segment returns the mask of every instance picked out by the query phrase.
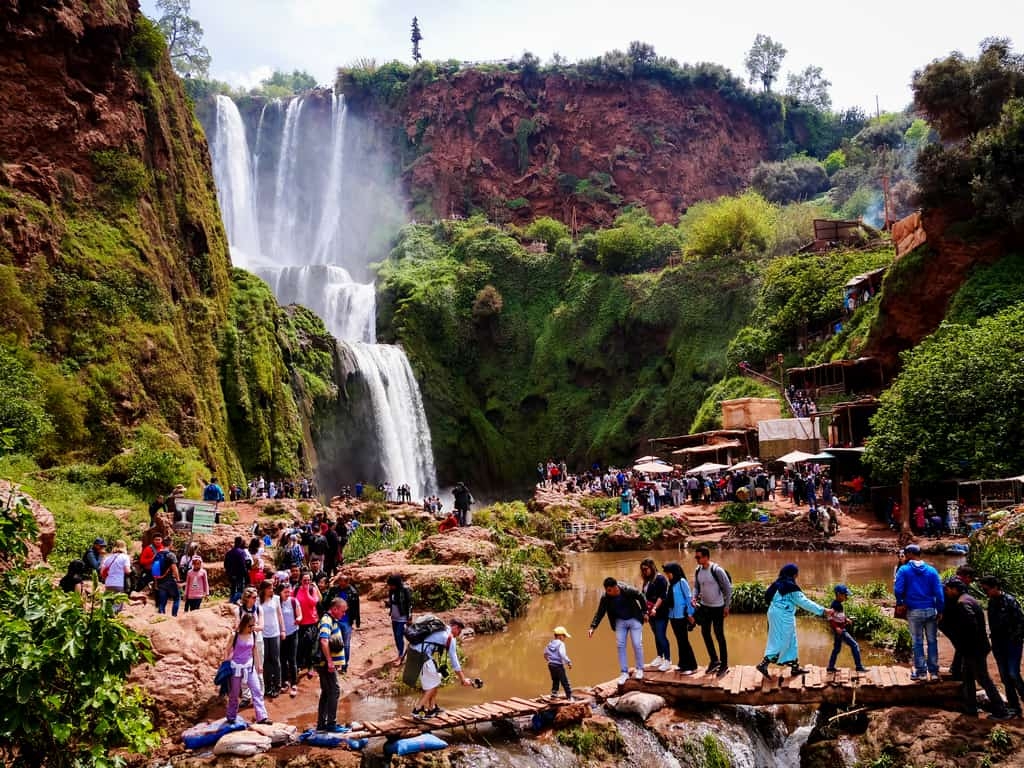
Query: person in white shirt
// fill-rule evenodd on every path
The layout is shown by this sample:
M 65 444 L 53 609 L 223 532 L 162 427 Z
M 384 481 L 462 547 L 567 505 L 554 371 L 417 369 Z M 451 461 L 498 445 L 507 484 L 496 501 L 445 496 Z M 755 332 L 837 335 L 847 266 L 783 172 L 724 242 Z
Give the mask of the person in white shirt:
M 127 593 L 129 584 L 128 575 L 131 571 L 131 560 L 127 554 L 126 541 L 117 539 L 112 550 L 102 562 L 100 574 L 103 578 L 105 591 Z M 115 609 L 118 613 L 124 607 L 120 602 Z
M 275 698 L 280 694 L 281 682 L 281 662 L 280 658 L 281 640 L 284 633 L 285 625 L 279 597 L 274 592 L 273 582 L 263 581 L 259 588 L 259 598 L 263 622 L 263 642 L 264 656 L 263 660 L 264 678 L 266 685 L 266 697 Z

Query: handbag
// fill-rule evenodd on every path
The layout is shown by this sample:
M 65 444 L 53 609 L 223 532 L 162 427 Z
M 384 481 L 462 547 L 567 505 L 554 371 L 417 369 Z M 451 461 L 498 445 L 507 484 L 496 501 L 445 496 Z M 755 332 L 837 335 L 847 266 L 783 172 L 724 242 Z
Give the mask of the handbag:
M 894 613 L 894 618 L 901 619 L 907 619 L 908 610 L 906 604 L 895 606 Z
M 697 605 L 694 610 L 693 614 L 695 622 L 695 626 L 699 626 L 703 627 L 710 619 L 709 611 L 702 605 Z

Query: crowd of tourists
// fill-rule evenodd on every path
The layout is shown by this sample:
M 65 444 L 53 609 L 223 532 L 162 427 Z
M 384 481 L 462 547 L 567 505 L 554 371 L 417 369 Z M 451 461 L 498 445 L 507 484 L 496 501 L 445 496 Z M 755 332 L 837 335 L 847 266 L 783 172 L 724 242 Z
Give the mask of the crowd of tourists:
M 964 566 L 943 583 L 936 569 L 922 560 L 920 546 L 910 545 L 899 552 L 892 584 L 896 600 L 895 617 L 908 620 L 913 646 L 913 682 L 939 681 L 938 630 L 948 636 L 956 652 L 949 665 L 949 678 L 961 681 L 964 712 L 976 716 L 979 711 L 975 686 L 980 685 L 988 696 L 989 719 L 1001 720 L 1020 716 L 1024 685 L 1020 672 L 1024 633 L 1024 612 L 1016 598 L 1005 591 L 996 577 L 977 578 L 973 568 Z M 688 633 L 699 627 L 709 661 L 703 673 L 723 677 L 729 670 L 726 624 L 732 601 L 732 580 L 726 568 L 711 559 L 708 547 L 695 549 L 696 567 L 690 582 L 677 561 L 664 562 L 660 574 L 653 559 L 642 560 L 638 587 L 609 576 L 603 583 L 603 593 L 587 634 L 592 637 L 605 617 L 615 634 L 621 684 L 629 678 L 628 647 L 632 648 L 635 663 L 632 676 L 643 680 L 646 668 L 687 676 L 700 673 Z M 779 665 L 793 676 L 807 674 L 799 659 L 796 614 L 801 610 L 826 619 L 834 642 L 826 671 L 834 674 L 843 646 L 849 647 L 856 672 L 867 672 L 845 608 L 852 591 L 846 584 L 834 585 L 832 602 L 826 607 L 807 597 L 798 583 L 799 565 L 790 562 L 781 568 L 776 580 L 766 590 L 768 634 L 764 655 L 756 667 L 765 678 Z M 645 665 L 643 624 L 650 623 L 656 656 Z M 1005 690 L 1001 693 L 987 672 L 987 657 L 992 652 Z M 969 591 L 975 582 L 988 601 L 987 611 Z M 675 665 L 667 629 L 671 628 L 676 642 Z M 563 679 L 552 671 L 552 689 Z

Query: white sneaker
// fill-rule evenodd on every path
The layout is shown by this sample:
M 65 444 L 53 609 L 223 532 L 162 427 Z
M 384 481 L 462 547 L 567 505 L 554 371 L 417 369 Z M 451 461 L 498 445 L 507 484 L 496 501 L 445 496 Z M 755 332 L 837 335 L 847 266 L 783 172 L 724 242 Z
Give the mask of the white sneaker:
M 667 672 L 673 670 L 674 666 L 670 662 L 666 660 L 658 667 L 658 671 L 663 672 Z
M 635 680 L 640 680 L 644 679 L 644 674 L 643 669 L 637 668 L 633 676 Z
M 656 669 L 660 667 L 664 660 L 661 656 L 657 656 L 653 661 L 649 663 L 644 665 L 644 668 L 649 669 Z
M 617 679 L 617 683 L 620 685 L 624 684 L 628 680 L 629 676 L 628 673 L 622 673 Z

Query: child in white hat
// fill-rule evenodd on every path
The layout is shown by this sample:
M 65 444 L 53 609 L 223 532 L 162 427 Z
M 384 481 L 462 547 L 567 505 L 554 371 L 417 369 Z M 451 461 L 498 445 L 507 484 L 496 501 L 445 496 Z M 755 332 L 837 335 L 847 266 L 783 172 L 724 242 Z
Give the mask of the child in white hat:
M 564 638 L 571 639 L 571 636 L 564 626 L 558 626 L 553 631 L 554 638 L 547 645 L 544 650 L 544 657 L 547 662 L 552 684 L 551 697 L 556 699 L 559 695 L 559 685 L 565 690 L 565 698 L 569 701 L 573 701 L 572 690 L 568 680 L 566 668 L 572 668 L 572 663 L 567 654 Z

